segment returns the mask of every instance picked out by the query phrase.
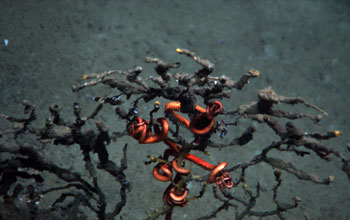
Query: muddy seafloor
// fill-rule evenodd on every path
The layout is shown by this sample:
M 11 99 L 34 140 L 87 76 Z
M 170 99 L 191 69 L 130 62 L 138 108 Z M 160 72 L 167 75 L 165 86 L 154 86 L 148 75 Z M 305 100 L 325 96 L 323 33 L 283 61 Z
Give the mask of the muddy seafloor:
M 242 91 L 233 90 L 230 98 L 223 101 L 225 109 L 232 110 L 257 98 L 257 90 L 270 86 L 279 94 L 292 97 L 300 96 L 324 109 L 329 114 L 317 126 L 306 118 L 295 122 L 304 132 L 338 130 L 342 132 L 341 137 L 323 143 L 350 157 L 345 147 L 349 141 L 349 102 L 348 94 L 350 87 L 349 67 L 350 59 L 350 3 L 346 1 L 209 1 L 90 1 L 18 1 L 2 0 L 0 8 L 0 113 L 11 115 L 22 114 L 21 100 L 28 99 L 36 105 L 38 117 L 37 124 L 43 124 L 49 115 L 47 109 L 51 103 L 61 104 L 63 117 L 67 120 L 74 120 L 72 108 L 74 102 L 79 102 L 87 115 L 98 105 L 90 97 L 105 94 L 108 88 L 101 85 L 74 93 L 70 90 L 72 85 L 82 83 L 79 79 L 84 74 L 115 69 L 127 70 L 139 64 L 145 68 L 142 77 L 154 74 L 153 65 L 143 63 L 146 56 L 158 57 L 167 62 L 182 62 L 179 72 L 191 72 L 200 67 L 186 57 L 176 54 L 175 48 L 187 48 L 212 61 L 216 67 L 214 75 L 224 74 L 236 80 L 250 68 L 260 69 L 261 77 L 252 80 Z M 286 219 L 350 219 L 350 190 L 349 179 L 341 169 L 342 164 L 337 158 L 328 163 L 314 155 L 301 158 L 293 154 L 273 153 L 273 155 L 293 164 L 298 168 L 318 175 L 323 178 L 335 175 L 335 182 L 329 186 L 319 185 L 298 179 L 292 175 L 282 172 L 283 183 L 280 189 L 279 200 L 292 203 L 294 196 L 302 197 L 302 202 L 299 207 L 283 214 Z M 128 168 L 125 173 L 133 188 L 127 195 L 127 202 L 117 219 L 145 219 L 151 211 L 162 206 L 162 194 L 168 184 L 156 181 L 151 175 L 152 165 L 144 166 L 147 155 L 159 156 L 166 149 L 164 144 L 138 145 L 136 141 L 128 137 L 124 137 L 108 146 L 111 159 L 117 163 L 122 158 L 122 146 L 128 142 Z M 251 158 L 278 137 L 264 125 L 253 123 L 258 129 L 252 142 L 241 148 L 209 149 L 211 157 L 202 156 L 212 163 L 227 161 L 229 166 Z M 273 169 L 264 163 L 247 170 L 247 183 L 253 190 L 258 180 L 261 185 L 261 194 L 254 211 L 274 210 L 271 191 L 274 184 Z M 46 158 L 60 166 L 80 172 L 88 179 L 80 151 L 77 146 L 66 147 L 45 145 L 43 152 Z M 214 199 L 209 186 L 205 196 L 199 200 L 191 201 L 187 207 L 174 209 L 173 219 L 196 219 L 209 214 L 223 203 Z M 119 200 L 119 184 L 111 185 L 112 178 L 99 171 L 99 181 L 109 203 L 108 210 Z M 97 118 L 109 126 L 111 131 L 123 131 L 126 125 L 115 116 L 113 108 L 106 106 Z M 224 141 L 239 135 L 251 122 L 246 120 L 241 127 L 230 129 Z M 219 213 L 216 219 L 234 219 L 235 211 L 232 207 Z M 47 175 L 43 188 L 59 184 L 52 175 Z M 38 207 L 46 208 L 48 204 L 58 194 L 45 196 Z M 300 106 L 289 106 L 289 110 L 318 113 Z M 190 189 L 194 196 L 200 188 L 193 182 Z M 147 116 L 151 106 L 144 104 L 141 110 Z M 10 126 L 3 118 L 0 122 L 2 130 Z M 238 193 L 239 189 L 232 189 L 231 194 Z M 27 218 L 13 214 L 12 218 Z M 7 210 L 6 216 L 11 216 L 11 211 Z M 245 219 L 260 219 L 249 216 Z M 275 216 L 264 219 L 279 219 Z M 206 171 L 196 169 L 200 174 Z M 94 217 L 87 212 L 90 220 Z M 32 137 L 30 143 L 36 142 Z

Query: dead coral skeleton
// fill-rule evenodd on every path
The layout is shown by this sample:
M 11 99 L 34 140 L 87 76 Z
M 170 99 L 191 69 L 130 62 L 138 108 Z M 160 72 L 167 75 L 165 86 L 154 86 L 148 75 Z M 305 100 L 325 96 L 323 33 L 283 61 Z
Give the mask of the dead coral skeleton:
M 230 98 L 231 89 L 241 90 L 251 79 L 259 76 L 260 72 L 254 69 L 250 70 L 235 81 L 226 76 L 212 76 L 215 66 L 209 60 L 198 57 L 195 53 L 185 49 L 176 49 L 177 53 L 188 56 L 202 67 L 192 73 L 171 72 L 180 68 L 181 63 L 167 63 L 157 58 L 147 57 L 145 61 L 154 64 L 158 76 L 142 77 L 143 68 L 138 66 L 127 71 L 115 70 L 83 75 L 83 83 L 72 87 L 73 92 L 102 84 L 110 88 L 104 95 L 92 98 L 98 104 L 91 114 L 83 116 L 79 103 L 73 103 L 74 121 L 66 121 L 61 117 L 59 104 L 54 104 L 49 107 L 51 116 L 41 128 L 32 124 L 37 118 L 35 105 L 26 100 L 22 102 L 24 113 L 27 117 L 23 117 L 0 114 L 1 118 L 13 124 L 13 128 L 0 132 L 0 178 L 0 194 L 2 198 L 2 208 L 1 215 L 6 218 L 6 210 L 15 209 L 18 214 L 25 212 L 31 220 L 45 213 L 57 218 L 63 212 L 67 219 L 85 219 L 89 210 L 100 219 L 113 219 L 120 214 L 128 201 L 126 192 L 132 190 L 130 182 L 132 178 L 125 175 L 124 171 L 128 168 L 128 162 L 132 157 L 127 158 L 127 143 L 123 148 L 123 154 L 119 164 L 111 160 L 107 145 L 120 146 L 119 137 L 129 135 L 142 144 L 165 141 L 163 157 L 149 156 L 150 160 L 144 164 L 160 163 L 155 175 L 160 179 L 164 178 L 171 183 L 163 195 L 164 206 L 152 210 L 146 219 L 155 219 L 162 215 L 167 219 L 171 219 L 173 208 L 186 206 L 190 201 L 201 199 L 206 192 L 208 184 L 213 182 L 214 201 L 218 204 L 216 208 L 197 219 L 214 219 L 220 211 L 230 208 L 235 209 L 235 219 L 242 219 L 248 216 L 266 217 L 275 215 L 284 220 L 283 213 L 295 208 L 303 201 L 296 194 L 289 204 L 282 203 L 277 199 L 283 175 L 293 175 L 299 179 L 319 184 L 330 185 L 334 180 L 334 176 L 320 177 L 281 159 L 268 155 L 273 150 L 290 153 L 298 157 L 315 156 L 327 161 L 337 158 L 343 162 L 342 170 L 350 177 L 350 160 L 339 152 L 325 145 L 322 140 L 338 137 L 341 133 L 337 130 L 324 133 L 308 133 L 296 127 L 291 121 L 296 119 L 307 118 L 317 123 L 328 113 L 300 97 L 286 97 L 279 95 L 270 87 L 258 91 L 258 100 L 230 109 L 223 103 L 223 108 L 212 116 L 208 113 L 216 111 L 218 107 L 211 107 L 214 99 Z M 243 133 L 229 140 L 226 134 L 230 132 L 230 126 L 240 126 L 240 121 L 246 119 L 265 124 L 275 132 L 279 138 L 271 143 L 250 159 L 233 164 L 229 161 L 216 167 L 189 153 L 197 150 L 209 155 L 209 148 L 229 148 L 234 151 L 234 147 L 247 145 L 254 137 L 256 129 L 253 125 L 246 127 Z M 261 187 L 259 182 L 250 182 L 246 175 L 250 168 L 260 163 L 265 163 L 274 169 L 275 182 L 272 188 L 274 209 L 255 212 L 256 203 L 261 195 Z M 87 174 L 64 168 L 54 164 L 42 151 L 42 146 L 48 143 L 61 146 L 79 146 Z M 118 199 L 111 211 L 107 211 L 108 200 L 103 189 L 98 181 L 98 169 L 113 177 L 116 186 L 120 187 Z M 128 124 L 127 129 L 110 133 L 109 128 L 101 121 L 96 119 L 105 105 L 115 106 L 115 113 L 122 120 L 114 119 L 117 124 Z M 316 115 L 287 111 L 277 108 L 281 102 L 289 105 L 302 104 L 318 112 Z M 154 101 L 154 107 L 149 113 L 149 120 L 140 118 L 138 108 L 142 100 L 146 102 Z M 214 170 L 210 173 L 193 173 L 191 168 L 184 168 L 185 159 Z M 157 98 L 162 98 L 172 103 L 164 113 L 167 119 L 154 119 L 153 114 L 162 107 Z M 199 194 L 187 198 L 188 192 L 186 185 L 190 182 L 198 183 L 201 187 Z M 57 196 L 47 208 L 38 206 L 43 197 L 52 194 Z M 52 187 L 44 182 L 48 175 L 52 175 L 59 180 L 59 186 Z M 180 135 L 179 130 L 183 129 L 178 125 L 183 125 L 187 131 L 193 133 L 194 140 L 188 140 Z M 197 97 L 202 98 L 208 110 L 197 105 Z M 20 209 L 17 200 L 27 198 L 26 206 Z M 37 138 L 36 144 L 25 139 L 32 134 Z M 213 133 L 219 133 L 222 143 L 213 140 Z M 98 164 L 94 163 L 90 153 L 95 153 L 98 157 Z M 174 178 L 170 176 L 171 168 L 176 169 L 178 173 Z M 95 128 L 87 127 L 87 121 L 94 121 Z M 243 190 L 245 196 L 241 197 L 239 193 L 231 188 Z M 278 118 L 283 118 L 289 121 L 282 126 Z M 180 118 L 175 111 L 187 116 L 190 119 Z M 229 174 L 238 177 L 233 181 L 229 179 Z M 169 156 L 176 156 L 172 162 L 167 161 Z M 131 102 L 131 108 L 126 107 L 125 102 Z M 220 177 L 217 181 L 213 181 L 215 177 Z M 198 120 L 200 113 L 202 118 Z

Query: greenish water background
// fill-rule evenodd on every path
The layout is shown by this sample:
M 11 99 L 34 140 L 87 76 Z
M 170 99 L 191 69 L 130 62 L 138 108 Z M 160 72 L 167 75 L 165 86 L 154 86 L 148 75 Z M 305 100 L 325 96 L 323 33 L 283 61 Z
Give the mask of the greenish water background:
M 212 61 L 216 66 L 215 75 L 225 74 L 235 80 L 251 68 L 260 69 L 261 75 L 241 91 L 232 91 L 232 98 L 223 102 L 226 109 L 234 109 L 241 104 L 256 100 L 257 91 L 270 85 L 277 93 L 287 96 L 301 96 L 327 111 L 329 115 L 317 126 L 306 120 L 296 121 L 297 125 L 308 131 L 340 130 L 343 136 L 327 143 L 338 151 L 346 153 L 346 145 L 349 141 L 349 102 L 350 79 L 349 75 L 350 55 L 350 1 L 323 1 L 319 0 L 305 1 L 280 1 L 276 0 L 260 1 L 230 1 L 226 0 L 180 1 L 106 1 L 69 1 L 18 1 L 2 0 L 0 10 L 0 113 L 19 114 L 23 111 L 20 104 L 23 99 L 31 100 L 38 109 L 39 123 L 43 124 L 48 114 L 47 107 L 53 103 L 61 104 L 65 119 L 73 119 L 72 106 L 77 100 L 88 114 L 97 105 L 89 97 L 103 94 L 108 88 L 100 86 L 72 94 L 71 85 L 80 83 L 79 78 L 84 74 L 114 69 L 129 69 L 136 65 L 144 66 L 143 76 L 154 75 L 153 66 L 144 63 L 145 56 L 156 56 L 167 62 L 179 61 L 183 64 L 180 71 L 190 72 L 199 67 L 187 58 L 176 54 L 175 48 L 187 48 Z M 286 175 L 280 194 L 281 200 L 291 203 L 293 196 L 298 195 L 303 201 L 299 208 L 286 214 L 287 219 L 302 219 L 305 212 L 313 219 L 350 219 L 350 190 L 349 181 L 344 173 L 340 171 L 341 163 L 337 161 L 327 163 L 314 157 L 301 159 L 294 156 L 281 154 L 282 158 L 298 167 L 323 176 L 335 175 L 335 182 L 330 186 L 320 186 L 297 180 L 294 176 Z M 108 148 L 113 160 L 118 161 L 121 157 L 121 149 L 125 142 L 129 142 L 127 176 L 133 186 L 122 213 L 123 219 L 144 219 L 152 210 L 162 205 L 162 194 L 167 185 L 153 180 L 151 173 L 152 167 L 142 164 L 148 154 L 158 156 L 166 148 L 160 144 L 152 146 L 139 146 L 129 138 L 123 138 L 117 143 L 112 143 Z M 250 158 L 264 146 L 268 145 L 276 137 L 265 126 L 257 125 L 258 133 L 253 142 L 243 148 L 230 148 L 219 151 L 213 150 L 209 160 L 215 163 L 224 159 L 232 164 Z M 268 166 L 260 165 L 247 173 L 253 187 L 258 179 L 262 184 L 263 194 L 255 210 L 274 208 L 270 205 L 273 171 Z M 74 169 L 83 169 L 80 153 L 77 147 L 66 148 L 53 146 L 44 148 L 46 155 L 57 164 Z M 174 219 L 194 219 L 210 213 L 218 204 L 209 191 L 201 200 L 191 202 L 186 208 L 174 210 Z M 114 130 L 123 131 L 125 124 L 119 124 L 111 108 L 106 107 L 98 117 Z M 118 199 L 119 186 L 107 188 L 106 195 L 113 205 Z M 235 210 L 230 209 L 226 212 L 221 212 L 217 219 L 232 219 Z M 246 128 L 236 128 L 229 132 L 229 137 L 235 136 Z M 107 185 L 111 180 L 100 174 L 100 183 Z M 7 126 L 6 122 L 0 121 L 2 129 Z M 297 107 L 292 110 L 311 111 Z M 3 42 L 5 37 L 9 41 L 6 47 Z M 199 189 L 192 185 L 194 193 Z

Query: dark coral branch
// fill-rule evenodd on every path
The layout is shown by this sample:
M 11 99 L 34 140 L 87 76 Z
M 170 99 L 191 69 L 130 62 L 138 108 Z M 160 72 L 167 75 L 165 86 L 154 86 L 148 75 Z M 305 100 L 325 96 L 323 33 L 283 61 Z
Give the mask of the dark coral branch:
M 83 84 L 72 86 L 72 92 L 77 92 L 85 88 L 100 85 L 104 85 L 110 89 L 104 94 L 92 98 L 97 104 L 92 113 L 84 116 L 79 102 L 73 104 L 74 121 L 65 121 L 60 112 L 62 108 L 56 103 L 49 107 L 50 116 L 43 127 L 34 126 L 32 122 L 36 120 L 35 106 L 28 101 L 23 102 L 25 117 L 11 116 L 0 113 L 0 117 L 15 125 L 13 129 L 0 132 L 0 138 L 7 137 L 5 143 L 0 143 L 0 152 L 11 156 L 0 157 L 0 194 L 7 203 L 15 206 L 14 199 L 22 194 L 28 195 L 31 201 L 26 205 L 32 219 L 37 217 L 40 210 L 35 204 L 40 201 L 40 195 L 59 193 L 48 212 L 60 210 L 69 218 L 86 218 L 79 207 L 84 206 L 100 219 L 112 220 L 121 213 L 127 202 L 127 191 L 131 191 L 131 185 L 124 172 L 128 168 L 127 143 L 123 148 L 123 155 L 119 165 L 111 160 L 107 146 L 113 143 L 120 147 L 119 138 L 129 134 L 141 144 L 157 142 L 165 142 L 163 157 L 153 157 L 144 164 L 159 163 L 164 170 L 154 173 L 159 176 L 167 172 L 172 177 L 173 168 L 177 173 L 164 193 L 163 198 L 164 206 L 151 212 L 147 219 L 155 219 L 162 215 L 169 220 L 174 209 L 185 206 L 192 200 L 200 200 L 206 192 L 206 186 L 213 183 L 214 200 L 221 204 L 214 210 L 199 219 L 213 219 L 223 210 L 234 208 L 236 213 L 235 220 L 251 216 L 259 217 L 276 216 L 281 219 L 285 219 L 283 213 L 297 207 L 302 200 L 298 197 L 294 197 L 294 203 L 283 204 L 278 201 L 279 190 L 282 183 L 281 170 L 302 180 L 328 185 L 334 180 L 333 175 L 323 179 L 279 158 L 272 157 L 268 154 L 273 150 L 291 153 L 295 156 L 306 157 L 316 155 L 323 160 L 331 161 L 334 156 L 342 161 L 342 170 L 350 177 L 350 160 L 339 152 L 321 142 L 339 136 L 340 132 L 336 130 L 323 133 L 308 133 L 296 127 L 290 120 L 307 118 L 317 123 L 328 113 L 300 97 L 286 97 L 279 95 L 269 87 L 259 90 L 257 100 L 241 106 L 230 107 L 214 99 L 230 98 L 232 88 L 240 90 L 261 73 L 253 68 L 235 81 L 224 75 L 214 76 L 215 67 L 211 61 L 201 58 L 188 49 L 176 49 L 177 53 L 187 56 L 201 66 L 192 73 L 182 72 L 172 72 L 182 65 L 178 62 L 168 63 L 156 58 L 146 57 L 145 62 L 154 64 L 157 76 L 143 76 L 143 67 L 137 66 L 129 70 L 114 70 L 82 76 Z M 241 119 L 263 123 L 277 135 L 277 140 L 261 147 L 261 151 L 248 160 L 239 162 L 226 168 L 227 163 L 223 162 L 218 165 L 213 165 L 194 155 L 190 151 L 200 151 L 208 155 L 207 148 L 224 148 L 234 150 L 236 146 L 247 146 L 255 136 L 256 128 L 252 125 L 248 126 L 243 133 L 231 139 L 224 144 L 212 139 L 213 133 L 218 133 L 221 139 L 227 138 L 230 126 L 238 126 Z M 49 143 L 70 147 L 79 146 L 85 167 L 90 179 L 86 180 L 82 177 L 84 173 L 79 173 L 60 167 L 47 160 L 42 154 L 38 146 L 13 141 L 20 135 L 26 137 L 32 133 L 40 143 Z M 260 196 L 260 185 L 257 181 L 255 189 L 251 190 L 247 185 L 246 172 L 260 163 L 266 163 L 275 169 L 276 184 L 272 189 L 275 209 L 260 212 L 254 209 Z M 120 186 L 119 195 L 120 199 L 108 214 L 107 211 L 108 201 L 103 188 L 99 183 L 97 172 L 102 172 L 113 177 L 116 184 Z M 99 118 L 105 104 L 111 106 L 123 127 L 123 131 L 113 131 L 111 136 L 109 129 Z M 52 174 L 60 180 L 61 185 L 44 189 L 39 185 L 28 184 L 27 189 L 17 182 L 19 178 L 33 180 L 37 183 L 45 184 L 44 180 L 46 176 L 45 171 Z M 290 105 L 301 104 L 318 112 L 314 115 L 277 109 L 280 103 Z M 198 195 L 186 198 L 188 191 L 186 187 L 190 181 L 200 184 L 202 188 Z M 157 98 L 163 98 L 174 105 L 167 107 L 164 114 L 167 118 L 157 119 L 161 105 Z M 192 171 L 192 163 L 201 166 L 211 172 L 198 175 Z M 154 100 L 154 108 L 144 114 L 140 110 L 143 103 Z M 241 186 L 247 198 L 241 198 L 229 189 Z M 191 134 L 192 140 L 182 137 L 180 125 L 184 125 L 184 129 Z M 207 108 L 200 107 L 197 101 L 201 97 Z M 91 158 L 92 152 L 98 155 L 97 165 Z M 191 161 L 189 169 L 185 168 L 185 160 Z M 280 117 L 289 120 L 284 124 L 280 124 Z M 228 175 L 232 173 L 239 177 L 234 180 Z M 149 120 L 142 119 L 141 115 L 149 115 Z M 96 126 L 88 127 L 92 120 Z M 168 120 L 174 123 L 168 126 Z M 171 156 L 174 161 L 167 161 Z M 179 114 L 174 114 L 175 109 Z

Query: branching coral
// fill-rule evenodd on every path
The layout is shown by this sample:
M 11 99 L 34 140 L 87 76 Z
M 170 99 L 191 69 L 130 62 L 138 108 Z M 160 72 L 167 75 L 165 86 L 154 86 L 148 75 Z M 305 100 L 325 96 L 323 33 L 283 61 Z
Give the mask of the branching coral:
M 257 100 L 231 109 L 219 100 L 231 97 L 231 89 L 241 90 L 250 80 L 260 75 L 259 70 L 251 69 L 236 82 L 225 76 L 211 76 L 215 68 L 210 61 L 199 57 L 194 53 L 185 49 L 176 49 L 177 53 L 188 56 L 202 67 L 193 73 L 171 73 L 180 67 L 180 63 L 167 63 L 157 58 L 147 57 L 145 61 L 154 64 L 157 77 L 142 77 L 143 68 L 139 66 L 127 71 L 113 70 L 98 74 L 90 74 L 82 76 L 83 84 L 71 87 L 74 93 L 86 88 L 103 84 L 111 88 L 105 95 L 93 97 L 97 104 L 94 112 L 83 117 L 79 103 L 73 103 L 74 121 L 68 122 L 61 117 L 59 104 L 49 106 L 50 116 L 43 127 L 32 125 L 37 118 L 35 106 L 27 100 L 23 102 L 25 117 L 11 116 L 0 113 L 0 118 L 7 120 L 15 126 L 11 129 L 1 131 L 0 156 L 1 177 L 0 192 L 2 199 L 2 214 L 5 218 L 9 216 L 5 210 L 15 209 L 17 214 L 25 212 L 27 219 L 35 219 L 47 212 L 59 219 L 60 213 L 65 213 L 66 219 L 85 219 L 88 214 L 81 207 L 86 207 L 100 219 L 113 219 L 119 215 L 127 202 L 127 192 L 132 190 L 130 182 L 132 178 L 126 176 L 124 171 L 128 168 L 127 143 L 123 148 L 123 156 L 119 164 L 111 160 L 107 145 L 120 146 L 119 136 L 130 136 L 139 144 L 163 143 L 163 155 L 159 157 L 151 156 L 146 164 L 157 163 L 149 174 L 154 176 L 157 181 L 171 182 L 159 199 L 163 199 L 164 206 L 151 211 L 147 219 L 155 219 L 164 214 L 166 219 L 171 219 L 173 208 L 186 206 L 193 200 L 200 200 L 206 192 L 207 186 L 211 183 L 214 196 L 219 206 L 206 216 L 199 216 L 198 219 L 214 219 L 218 213 L 231 207 L 235 209 L 236 219 L 252 216 L 262 217 L 277 216 L 284 220 L 283 213 L 300 205 L 301 198 L 296 196 L 293 202 L 285 204 L 278 200 L 278 193 L 282 182 L 282 173 L 292 174 L 299 179 L 327 185 L 333 182 L 334 176 L 329 176 L 323 179 L 279 158 L 269 155 L 272 150 L 290 153 L 298 157 L 304 157 L 313 154 L 321 159 L 329 161 L 333 158 L 339 158 L 343 164 L 342 170 L 350 177 L 349 159 L 334 149 L 324 145 L 321 141 L 339 136 L 340 132 L 336 130 L 323 133 L 308 133 L 299 129 L 291 121 L 296 119 L 308 118 L 317 124 L 327 112 L 299 97 L 292 98 L 279 95 L 269 87 L 259 91 Z M 253 139 L 256 128 L 252 125 L 246 127 L 243 133 L 229 140 L 226 135 L 232 126 L 240 126 L 243 119 L 265 124 L 275 132 L 279 139 L 262 148 L 260 152 L 250 159 L 233 164 L 232 161 L 222 161 L 217 164 L 212 164 L 190 152 L 195 151 L 207 154 L 209 148 L 229 148 L 234 151 L 234 147 L 246 145 Z M 250 168 L 264 162 L 274 169 L 275 184 L 272 190 L 275 209 L 260 211 L 254 209 L 261 193 L 261 187 L 259 181 L 254 188 L 249 187 L 246 174 Z M 79 146 L 89 178 L 85 178 L 84 174 L 55 165 L 41 150 L 40 146 L 49 142 L 62 146 Z M 106 175 L 110 175 L 120 187 L 119 200 L 110 212 L 106 208 L 108 202 L 104 191 L 101 187 L 96 173 L 97 169 L 104 171 Z M 105 105 L 115 106 L 116 118 L 112 120 L 126 127 L 125 131 L 111 133 L 102 121 L 96 119 Z M 317 115 L 286 111 L 277 108 L 281 102 L 289 105 L 302 104 L 318 112 Z M 141 117 L 138 110 L 141 101 L 146 102 L 154 101 L 154 105 L 147 119 Z M 42 197 L 50 194 L 57 195 L 56 199 L 47 207 L 37 207 Z M 62 183 L 57 187 L 52 187 L 44 182 L 48 172 L 52 174 Z M 202 187 L 198 195 L 192 195 L 187 187 L 190 182 L 196 182 Z M 25 196 L 28 200 L 26 207 L 19 207 L 17 199 Z M 209 172 L 196 173 L 191 169 L 192 164 L 203 168 Z M 248 198 L 242 198 L 234 193 L 235 188 L 242 189 Z M 181 135 L 181 128 L 195 138 L 189 140 Z M 90 152 L 98 155 L 98 165 L 93 164 Z M 34 144 L 25 138 L 31 135 L 35 135 L 38 141 Z M 164 112 L 160 118 L 154 118 L 154 114 L 164 107 Z M 218 133 L 222 142 L 214 141 L 213 133 Z M 205 108 L 196 102 L 199 96 L 203 99 Z M 157 99 L 162 98 L 168 101 L 163 107 Z M 95 122 L 96 128 L 87 127 L 89 121 Z M 278 118 L 283 118 L 288 121 L 283 126 Z M 238 177 L 233 179 L 229 176 L 233 174 Z M 28 180 L 23 182 L 18 179 Z

